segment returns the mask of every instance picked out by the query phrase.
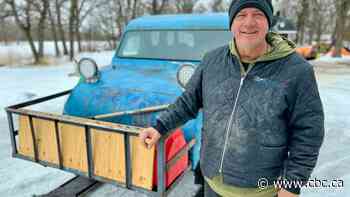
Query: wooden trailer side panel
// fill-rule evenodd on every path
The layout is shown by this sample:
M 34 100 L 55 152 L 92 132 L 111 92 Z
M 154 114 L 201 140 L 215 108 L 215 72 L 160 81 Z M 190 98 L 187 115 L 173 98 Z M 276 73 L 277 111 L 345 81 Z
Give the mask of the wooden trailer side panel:
M 92 130 L 93 157 L 94 169 L 94 173 L 99 176 L 118 181 L 119 182 L 126 183 L 125 151 L 124 140 L 124 135 L 122 134 L 101 131 L 93 129 Z M 155 148 L 149 149 L 145 148 L 140 142 L 137 136 L 131 136 L 130 139 L 132 182 L 133 185 L 147 189 L 152 190 L 153 185 L 153 169 L 155 154 Z
M 28 116 L 20 115 L 19 118 L 19 127 L 18 140 L 19 140 L 18 147 L 18 153 L 31 158 L 34 158 L 34 152 L 32 136 L 29 120 L 29 118 Z
M 47 162 L 58 165 L 59 164 L 58 149 L 56 138 L 55 125 L 54 121 L 52 121 L 36 118 L 32 118 L 34 137 L 35 135 L 35 142 L 37 150 L 38 156 L 38 160 Z M 29 121 L 29 117 L 24 115 L 20 115 L 19 118 L 19 153 L 30 158 L 34 159 L 34 149 L 33 138 L 31 130 L 30 122 Z
M 62 158 L 63 166 L 71 169 L 75 169 L 84 173 L 87 173 L 88 169 L 87 158 L 86 139 L 85 132 L 85 127 L 64 123 L 58 123 L 59 130 L 60 136 L 60 146 L 62 154 Z
M 50 121 L 36 118 L 33 118 L 33 124 L 35 135 L 35 141 L 37 146 L 38 154 L 38 158 L 39 160 L 48 162 L 54 164 L 59 165 L 58 148 L 56 138 L 55 128 L 55 124 L 54 121 Z
M 92 129 L 91 131 L 92 153 L 94 168 L 94 174 L 96 175 L 123 183 L 127 182 L 126 181 L 125 166 L 125 156 L 124 139 L 124 135 L 122 134 L 103 131 L 102 130 Z
M 139 136 L 131 136 L 130 139 L 131 151 L 131 155 L 132 177 L 132 184 L 136 186 L 152 190 L 153 182 L 153 171 L 155 155 L 155 146 L 154 146 L 150 149 L 146 148 L 141 142 L 138 137 Z

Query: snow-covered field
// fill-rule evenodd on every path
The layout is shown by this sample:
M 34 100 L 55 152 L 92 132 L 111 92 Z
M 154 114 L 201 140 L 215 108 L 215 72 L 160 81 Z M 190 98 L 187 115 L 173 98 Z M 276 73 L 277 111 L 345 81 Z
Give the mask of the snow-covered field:
M 19 197 L 47 193 L 72 177 L 72 174 L 64 172 L 51 168 L 46 168 L 36 164 L 18 159 L 11 158 L 11 147 L 6 116 L 4 107 L 20 102 L 73 88 L 79 78 L 73 77 L 68 77 L 68 74 L 74 72 L 74 64 L 68 63 L 63 59 L 60 64 L 49 66 L 6 66 L 0 67 L 0 175 L 0 197 Z M 324 58 L 314 62 L 317 73 L 318 82 L 326 116 L 326 135 L 317 166 L 313 174 L 317 179 L 340 179 L 344 181 L 345 188 L 332 189 L 328 188 L 304 189 L 301 196 L 305 197 L 330 196 L 350 196 L 350 106 L 350 59 L 337 59 Z M 121 189 L 109 184 L 105 184 L 88 196 L 145 196 L 141 194 L 132 192 Z M 180 195 L 184 197 L 191 196 L 196 187 L 193 183 L 193 177 L 190 173 L 185 179 L 185 182 L 178 187 L 176 192 L 171 196 Z M 92 57 L 101 65 L 105 65 L 109 63 L 113 55 L 113 51 L 108 52 L 80 54 L 80 57 Z M 49 105 L 44 105 L 40 108 L 52 111 L 60 111 L 64 100 L 60 100 Z M 0 46 L 0 56 L 4 54 Z
M 20 42 L 11 42 L 4 46 L 4 43 L 0 43 L 0 67 L 6 65 L 26 65 L 33 61 L 32 54 L 29 46 L 27 42 L 22 41 Z M 68 58 L 54 59 L 55 53 L 54 42 L 50 41 L 46 41 L 44 44 L 44 54 L 48 62 L 53 64 L 60 63 L 64 62 Z M 82 48 L 93 48 L 97 51 L 100 51 L 108 47 L 106 42 L 98 41 L 92 42 L 82 42 Z M 62 55 L 62 47 L 60 42 L 59 44 L 60 51 Z M 75 50 L 77 50 L 77 43 L 75 43 Z M 35 43 L 36 47 L 38 44 L 36 41 Z M 66 46 L 69 47 L 69 45 Z

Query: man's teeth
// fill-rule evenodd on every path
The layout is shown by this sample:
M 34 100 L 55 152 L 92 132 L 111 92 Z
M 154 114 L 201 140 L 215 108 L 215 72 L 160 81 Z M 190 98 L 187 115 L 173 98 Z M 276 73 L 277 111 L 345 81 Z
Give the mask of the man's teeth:
M 250 33 L 246 32 L 242 32 L 245 34 L 256 34 L 258 32 L 252 32 Z

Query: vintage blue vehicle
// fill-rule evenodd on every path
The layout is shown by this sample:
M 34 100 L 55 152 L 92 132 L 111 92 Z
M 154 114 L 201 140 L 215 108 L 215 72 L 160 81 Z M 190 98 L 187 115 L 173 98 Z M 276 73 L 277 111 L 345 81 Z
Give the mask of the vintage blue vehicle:
M 205 52 L 226 44 L 232 39 L 232 35 L 228 30 L 228 19 L 227 14 L 208 14 L 204 15 L 174 15 L 146 16 L 130 21 L 124 32 L 119 46 L 109 66 L 104 67 L 100 70 L 92 63 L 86 63 L 80 64 L 79 68 L 82 79 L 78 85 L 72 91 L 65 105 L 64 113 L 75 116 L 88 117 L 114 112 L 135 110 L 147 107 L 171 104 L 183 90 L 181 83 L 189 78 L 193 70 L 200 62 Z M 183 128 L 186 140 L 196 137 L 197 142 L 192 151 L 191 158 L 194 169 L 199 161 L 201 115 L 196 119 L 188 122 Z M 123 117 L 104 119 L 113 122 L 130 124 L 131 117 Z M 145 121 L 149 124 L 155 121 L 155 116 L 150 118 L 151 122 Z M 141 122 L 136 125 L 145 126 Z

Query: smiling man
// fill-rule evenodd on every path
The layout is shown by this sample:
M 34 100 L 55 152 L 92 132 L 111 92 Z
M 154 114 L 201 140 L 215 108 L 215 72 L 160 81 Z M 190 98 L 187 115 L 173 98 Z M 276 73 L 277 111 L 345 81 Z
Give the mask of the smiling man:
M 229 9 L 230 28 L 233 34 L 233 39 L 229 44 L 207 53 L 186 86 L 186 90 L 167 110 L 158 117 L 157 124 L 152 127 L 143 130 L 140 134 L 140 139 L 146 143 L 146 138 L 151 138 L 147 142 L 149 146 L 154 145 L 162 135 L 168 131 L 180 126 L 189 120 L 195 118 L 199 110 L 203 110 L 203 121 L 200 166 L 205 179 L 204 193 L 206 197 L 222 196 L 227 197 L 296 197 L 300 192 L 300 184 L 306 184 L 316 163 L 324 135 L 324 114 L 312 66 L 295 52 L 294 43 L 275 33 L 269 32 L 272 22 L 273 8 L 270 0 L 233 0 Z M 279 180 L 291 181 L 279 187 L 273 185 Z

